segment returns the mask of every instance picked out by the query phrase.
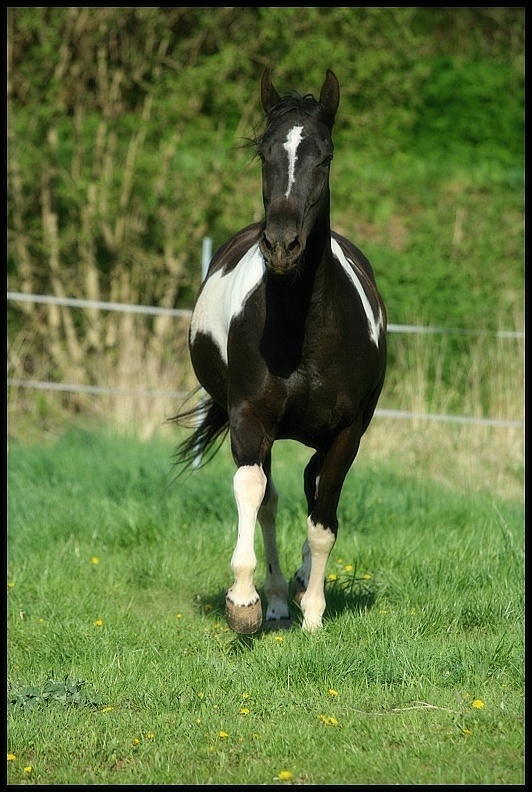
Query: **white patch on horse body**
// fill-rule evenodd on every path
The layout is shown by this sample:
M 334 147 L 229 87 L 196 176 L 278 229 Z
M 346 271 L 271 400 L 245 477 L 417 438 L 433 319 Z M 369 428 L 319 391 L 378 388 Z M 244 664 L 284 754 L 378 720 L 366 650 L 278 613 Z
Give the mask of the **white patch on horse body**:
M 207 279 L 197 301 L 191 320 L 191 341 L 193 342 L 197 333 L 202 332 L 210 336 L 218 348 L 223 360 L 227 364 L 227 339 L 231 320 L 242 310 L 247 298 L 263 277 L 265 270 L 264 259 L 257 242 L 250 248 L 233 269 L 225 274 L 222 268 Z
M 301 126 L 295 126 L 289 131 L 283 147 L 287 152 L 288 156 L 288 183 L 287 190 L 285 193 L 285 198 L 288 198 L 295 179 L 294 175 L 295 169 L 295 164 L 297 160 L 297 149 L 303 138 L 301 134 L 303 127 Z
M 383 318 L 379 307 L 378 316 L 374 314 L 362 284 L 356 274 L 353 262 L 347 258 L 337 240 L 331 237 L 331 247 L 333 254 L 338 260 L 346 273 L 357 290 L 367 317 L 369 331 L 372 340 L 378 348 L 380 332 L 383 328 Z

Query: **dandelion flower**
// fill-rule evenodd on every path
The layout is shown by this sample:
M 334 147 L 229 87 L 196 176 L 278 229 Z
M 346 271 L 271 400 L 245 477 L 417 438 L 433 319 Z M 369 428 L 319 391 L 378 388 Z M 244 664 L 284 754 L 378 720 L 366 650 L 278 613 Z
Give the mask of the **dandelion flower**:
M 15 584 L 12 582 L 8 582 L 8 585 L 7 583 L 8 588 L 13 588 Z
M 250 694 L 246 692 L 242 693 L 242 698 L 244 699 L 248 699 L 250 698 Z
M 279 643 L 282 643 L 284 640 L 285 639 L 281 636 L 275 636 L 275 640 Z
M 151 732 L 147 732 L 146 737 L 149 740 L 153 740 L 154 738 L 154 734 Z
M 331 582 L 333 582 L 337 580 L 337 575 L 334 573 L 330 573 L 328 576 L 328 580 Z
M 335 690 L 331 688 L 328 691 L 329 695 L 332 697 L 334 697 L 338 695 L 338 692 Z
M 477 709 L 482 709 L 484 706 L 484 702 L 480 699 L 476 699 L 472 701 L 472 705 L 471 706 Z
M 182 613 L 177 613 L 176 616 L 177 619 L 181 619 L 182 617 Z
M 371 579 L 372 575 L 368 573 L 365 573 L 363 576 L 364 579 L 367 580 Z
M 138 746 L 140 743 L 140 739 L 138 737 L 134 737 L 132 741 L 133 746 Z
M 17 757 L 16 754 L 8 752 L 7 755 L 7 762 L 16 760 Z
M 346 564 L 345 567 L 345 571 L 347 572 L 351 572 L 353 569 L 353 565 L 351 564 Z
M 93 555 L 90 560 L 93 565 L 97 565 L 98 564 L 100 560 L 98 556 L 94 555 Z
M 109 712 L 113 710 L 113 707 L 111 706 L 104 706 L 101 711 L 104 713 L 105 713 Z
M 278 774 L 278 778 L 282 781 L 288 781 L 292 779 L 293 778 L 293 774 L 291 771 L 287 770 L 281 770 Z
M 320 716 L 319 714 L 319 719 L 324 723 L 328 725 L 338 726 L 338 722 L 337 719 L 333 716 L 326 716 L 322 714 Z
M 249 708 L 245 707 L 241 707 L 243 708 L 240 708 L 240 714 L 244 715 L 248 715 L 250 711 Z
M 24 767 L 24 772 L 28 775 L 30 775 L 32 772 L 32 766 L 28 766 L 30 765 Z
M 103 620 L 101 619 L 96 619 L 93 624 L 95 624 L 93 625 L 99 627 L 103 626 Z
M 218 736 L 219 736 L 220 739 L 224 739 L 229 737 L 228 733 L 224 731 L 220 731 Z

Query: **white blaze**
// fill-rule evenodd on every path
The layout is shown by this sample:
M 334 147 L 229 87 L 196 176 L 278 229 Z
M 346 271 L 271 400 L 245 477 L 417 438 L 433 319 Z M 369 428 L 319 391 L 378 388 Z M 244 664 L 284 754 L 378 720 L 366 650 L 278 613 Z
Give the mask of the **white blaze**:
M 287 190 L 285 194 L 285 198 L 288 198 L 294 181 L 294 176 L 295 164 L 297 160 L 297 149 L 303 138 L 301 134 L 303 127 L 301 126 L 295 126 L 289 131 L 285 142 L 283 146 L 288 155 L 288 183 Z

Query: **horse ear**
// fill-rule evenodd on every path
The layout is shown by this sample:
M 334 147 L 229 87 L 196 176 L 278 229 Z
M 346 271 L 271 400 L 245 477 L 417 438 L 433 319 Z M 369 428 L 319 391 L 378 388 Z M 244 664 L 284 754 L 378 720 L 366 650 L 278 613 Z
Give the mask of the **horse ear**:
M 320 94 L 320 101 L 326 108 L 331 115 L 335 117 L 339 105 L 340 95 L 340 89 L 339 82 L 335 74 L 331 69 L 327 69 L 326 75 Z
M 281 96 L 272 84 L 270 76 L 269 69 L 265 67 L 261 81 L 261 99 L 262 107 L 267 114 L 275 104 L 276 105 L 281 99 Z

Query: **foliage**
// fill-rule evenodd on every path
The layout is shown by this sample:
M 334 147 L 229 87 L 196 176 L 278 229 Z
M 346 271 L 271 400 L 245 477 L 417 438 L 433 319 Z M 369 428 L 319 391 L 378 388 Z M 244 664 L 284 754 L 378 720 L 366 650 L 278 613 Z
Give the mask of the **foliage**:
M 15 7 L 8 9 L 8 271 L 10 291 L 189 309 L 199 286 L 201 241 L 208 234 L 217 248 L 237 229 L 261 218 L 260 173 L 245 142 L 263 121 L 257 88 L 263 67 L 270 66 L 278 89 L 318 92 L 327 66 L 337 70 L 343 95 L 335 131 L 335 162 L 331 173 L 333 225 L 369 254 L 387 304 L 390 321 L 495 329 L 522 314 L 524 269 L 523 246 L 524 8 L 369 8 Z M 9 303 L 10 374 L 23 380 L 40 369 L 44 379 L 101 384 L 103 360 L 108 385 L 129 386 L 150 370 L 150 380 L 157 382 L 183 328 L 160 316 L 135 335 L 130 316 Z M 187 381 L 186 363 L 175 360 L 176 382 Z
M 29 687 L 23 688 L 9 695 L 8 704 L 16 709 L 28 710 L 45 705 L 69 705 L 79 707 L 101 705 L 101 697 L 86 688 L 86 680 L 75 680 L 67 678 L 63 682 L 49 679 L 43 687 Z

